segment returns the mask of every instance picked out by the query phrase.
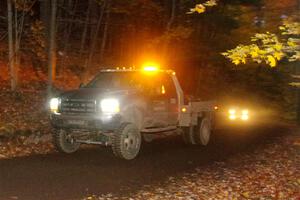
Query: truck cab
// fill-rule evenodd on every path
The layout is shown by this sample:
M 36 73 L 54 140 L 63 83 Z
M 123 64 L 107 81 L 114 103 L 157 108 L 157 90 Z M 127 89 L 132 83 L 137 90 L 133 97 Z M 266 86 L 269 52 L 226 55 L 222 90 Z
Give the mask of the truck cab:
M 131 69 L 108 69 L 102 70 L 88 83 L 75 90 L 65 92 L 50 100 L 50 106 L 51 112 L 50 117 L 51 123 L 54 128 L 53 135 L 54 143 L 58 150 L 67 153 L 71 153 L 76 151 L 82 143 L 93 144 L 99 144 L 111 146 L 115 155 L 121 158 L 129 160 L 135 158 L 138 154 L 142 141 L 142 137 L 146 141 L 150 141 L 154 138 L 166 135 L 165 133 L 171 133 L 182 134 L 188 143 L 196 143 L 194 137 L 195 128 L 198 124 L 198 119 L 205 116 L 204 112 L 211 112 L 208 110 L 202 112 L 198 104 L 195 110 L 195 103 L 189 102 L 184 103 L 183 92 L 174 71 L 170 70 L 159 70 L 155 68 L 146 68 L 141 70 Z M 210 125 L 211 117 L 208 121 Z

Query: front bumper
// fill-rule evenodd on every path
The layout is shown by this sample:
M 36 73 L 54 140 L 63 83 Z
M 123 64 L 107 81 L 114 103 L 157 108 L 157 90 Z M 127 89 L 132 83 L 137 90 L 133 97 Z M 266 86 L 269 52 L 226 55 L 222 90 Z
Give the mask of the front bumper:
M 51 125 L 56 128 L 67 129 L 77 129 L 94 130 L 106 132 L 107 131 L 113 131 L 119 127 L 121 123 L 121 117 L 118 115 L 100 115 L 95 114 L 91 115 L 83 114 L 57 114 L 52 113 L 50 116 Z

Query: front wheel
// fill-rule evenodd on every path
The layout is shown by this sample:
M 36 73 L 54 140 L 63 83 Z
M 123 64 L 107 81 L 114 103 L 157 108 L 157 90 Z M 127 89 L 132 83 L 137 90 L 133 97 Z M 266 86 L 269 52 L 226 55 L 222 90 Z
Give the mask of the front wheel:
M 123 123 L 119 128 L 114 134 L 112 138 L 112 149 L 114 154 L 118 157 L 127 160 L 131 160 L 135 158 L 138 154 L 141 146 L 141 134 L 138 129 L 134 124 L 130 123 Z
M 80 145 L 80 143 L 77 143 L 72 136 L 71 133 L 65 130 L 61 129 L 57 130 L 55 130 L 53 134 L 53 141 L 54 145 L 58 151 L 65 153 L 73 153 L 79 149 Z
M 185 144 L 189 145 L 193 145 L 196 144 L 194 133 L 194 127 L 182 127 L 181 129 L 182 131 L 181 136 L 182 134 L 182 138 Z

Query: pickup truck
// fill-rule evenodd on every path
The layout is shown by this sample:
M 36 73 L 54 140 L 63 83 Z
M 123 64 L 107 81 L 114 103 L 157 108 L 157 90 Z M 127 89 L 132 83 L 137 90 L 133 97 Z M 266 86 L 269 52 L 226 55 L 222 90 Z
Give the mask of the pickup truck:
M 88 83 L 75 90 L 65 92 L 51 99 L 49 104 L 51 112 L 50 116 L 50 120 L 53 127 L 53 143 L 58 150 L 65 153 L 72 153 L 78 150 L 81 144 L 95 144 L 111 146 L 114 154 L 118 157 L 127 160 L 134 159 L 138 154 L 141 148 L 142 140 L 148 142 L 154 139 L 172 134 L 178 134 L 182 135 L 183 141 L 188 144 L 196 144 L 207 145 L 210 139 L 213 124 L 214 114 L 214 103 L 201 101 L 189 101 L 184 98 L 183 91 L 174 71 L 170 70 L 162 70 L 151 67 L 143 69 L 108 69 L 102 70 Z

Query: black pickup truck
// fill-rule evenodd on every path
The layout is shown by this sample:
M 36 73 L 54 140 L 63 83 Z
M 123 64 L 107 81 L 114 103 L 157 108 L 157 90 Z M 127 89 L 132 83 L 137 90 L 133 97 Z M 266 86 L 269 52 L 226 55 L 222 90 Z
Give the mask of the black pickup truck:
M 170 70 L 159 70 L 152 68 L 138 70 L 134 69 L 121 69 L 123 70 L 111 69 L 101 70 L 99 74 L 90 82 L 76 90 L 66 92 L 50 100 L 50 108 L 51 112 L 50 117 L 51 123 L 54 128 L 53 135 L 53 141 L 58 150 L 67 153 L 72 153 L 76 151 L 82 143 L 89 144 L 95 144 L 111 146 L 114 154 L 119 157 L 127 160 L 134 159 L 138 154 L 143 140 L 150 141 L 155 138 L 171 134 L 181 134 L 185 142 L 189 144 L 200 144 L 204 145 L 208 144 L 210 137 L 214 110 L 214 106 L 212 102 L 191 101 L 188 102 L 184 100 L 183 92 L 174 71 Z

